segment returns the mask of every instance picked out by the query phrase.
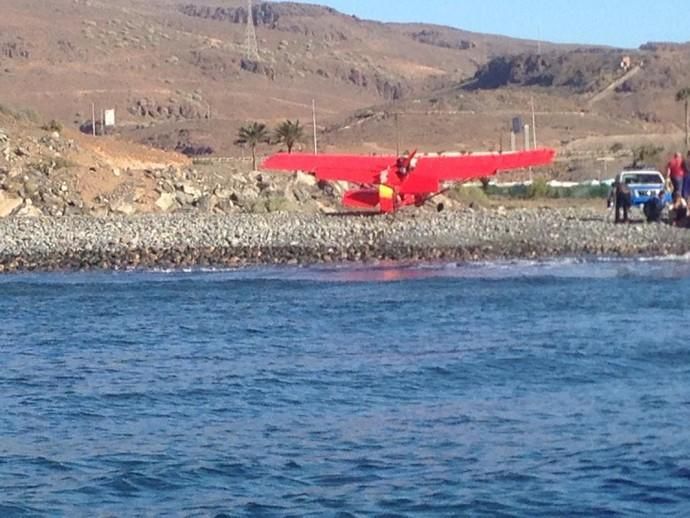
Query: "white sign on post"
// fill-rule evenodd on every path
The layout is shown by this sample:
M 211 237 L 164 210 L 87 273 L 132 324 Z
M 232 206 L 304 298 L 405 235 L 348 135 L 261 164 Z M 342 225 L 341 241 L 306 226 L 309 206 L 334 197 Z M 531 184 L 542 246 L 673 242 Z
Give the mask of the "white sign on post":
M 115 126 L 115 110 L 113 109 L 109 109 L 104 111 L 104 123 L 106 127 L 110 127 Z

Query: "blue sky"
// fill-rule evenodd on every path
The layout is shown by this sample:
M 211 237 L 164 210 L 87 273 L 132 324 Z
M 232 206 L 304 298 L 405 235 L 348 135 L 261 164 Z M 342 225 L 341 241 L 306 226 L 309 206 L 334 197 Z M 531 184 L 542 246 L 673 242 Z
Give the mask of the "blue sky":
M 308 2 L 331 6 L 343 12 L 365 18 L 386 21 L 417 21 L 449 25 L 469 30 L 527 38 L 563 42 L 599 44 L 635 48 L 648 41 L 690 41 L 690 3 L 686 0 L 397 0 L 311 0 Z

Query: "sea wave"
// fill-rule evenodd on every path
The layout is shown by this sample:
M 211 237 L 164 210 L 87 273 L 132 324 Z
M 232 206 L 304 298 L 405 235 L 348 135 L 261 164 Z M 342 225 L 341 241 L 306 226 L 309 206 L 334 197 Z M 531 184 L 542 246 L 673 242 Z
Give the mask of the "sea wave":
M 676 302 L 690 297 L 690 281 L 645 280 L 672 272 L 688 275 L 688 262 L 568 259 L 550 261 L 353 265 L 194 271 L 45 274 L 2 278 L 0 309 L 3 315 L 0 387 L 2 443 L 0 450 L 0 516 L 114 516 L 369 515 L 594 516 L 624 514 L 687 516 L 690 401 L 689 361 L 681 330 L 685 309 Z
M 80 272 L 19 273 L 0 276 L 0 285 L 19 283 L 37 285 L 124 284 L 144 282 L 159 283 L 189 280 L 200 282 L 229 281 L 275 281 L 359 283 L 398 282 L 431 279 L 477 279 L 493 280 L 546 277 L 551 278 L 599 279 L 625 277 L 658 279 L 667 278 L 690 278 L 690 254 L 682 255 L 631 258 L 609 257 L 568 257 L 549 259 L 534 259 L 496 260 L 464 263 L 458 262 L 380 262 L 361 264 L 344 263 L 340 264 L 285 266 L 255 266 L 224 268 L 209 267 L 176 269 L 172 268 L 162 268 Z

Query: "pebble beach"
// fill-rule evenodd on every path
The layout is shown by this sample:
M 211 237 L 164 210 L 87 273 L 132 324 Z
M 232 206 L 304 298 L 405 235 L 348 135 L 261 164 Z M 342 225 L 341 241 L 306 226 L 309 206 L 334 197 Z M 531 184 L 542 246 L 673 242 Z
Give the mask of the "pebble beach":
M 493 210 L 466 210 L 437 213 L 411 211 L 388 216 L 372 215 L 324 215 L 279 213 L 271 214 L 202 215 L 198 213 L 98 218 L 80 216 L 56 218 L 9 218 L 0 221 L 0 272 L 106 269 L 228 267 L 250 265 L 336 263 L 390 261 L 474 261 L 529 258 L 578 257 L 657 257 L 690 253 L 690 230 L 640 222 L 615 226 L 605 212 L 588 209 L 522 209 L 503 211 Z

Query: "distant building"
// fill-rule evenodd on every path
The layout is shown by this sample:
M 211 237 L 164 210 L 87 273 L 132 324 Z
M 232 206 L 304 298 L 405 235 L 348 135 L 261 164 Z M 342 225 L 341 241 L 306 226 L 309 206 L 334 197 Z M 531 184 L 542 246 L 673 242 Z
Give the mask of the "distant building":
M 620 66 L 625 72 L 629 71 L 632 67 L 632 58 L 629 56 L 624 56 L 621 61 Z

